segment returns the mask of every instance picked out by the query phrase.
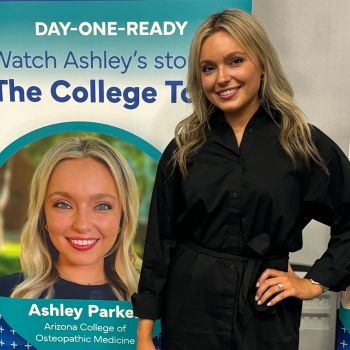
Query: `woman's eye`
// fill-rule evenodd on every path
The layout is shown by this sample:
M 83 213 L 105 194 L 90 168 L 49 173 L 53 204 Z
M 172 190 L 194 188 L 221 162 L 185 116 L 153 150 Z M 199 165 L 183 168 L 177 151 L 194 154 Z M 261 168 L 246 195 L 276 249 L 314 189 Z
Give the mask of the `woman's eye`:
M 62 209 L 70 209 L 72 208 L 68 203 L 60 201 L 61 202 L 56 202 L 54 205 L 54 207 Z
M 232 58 L 230 62 L 232 65 L 238 65 L 242 63 L 243 62 L 243 58 L 239 57 L 234 57 L 236 58 Z
M 98 205 L 95 208 L 99 210 L 108 210 L 112 209 L 112 206 L 110 204 L 102 203 Z
M 213 70 L 214 69 L 213 66 L 207 65 L 203 65 L 201 69 L 203 73 L 207 73 Z

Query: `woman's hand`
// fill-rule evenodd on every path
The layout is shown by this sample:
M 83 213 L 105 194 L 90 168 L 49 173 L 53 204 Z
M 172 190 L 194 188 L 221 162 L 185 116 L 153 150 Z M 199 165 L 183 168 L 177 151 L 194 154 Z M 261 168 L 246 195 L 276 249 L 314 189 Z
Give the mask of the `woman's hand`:
M 143 319 L 139 319 L 139 321 L 137 333 L 137 350 L 156 350 L 152 338 L 152 334 L 153 330 L 154 322 L 153 320 Z
M 267 306 L 271 306 L 288 297 L 295 297 L 302 300 L 306 300 L 314 298 L 322 294 L 322 288 L 318 285 L 312 284 L 310 280 L 297 276 L 292 269 L 290 263 L 288 266 L 288 272 L 271 269 L 266 269 L 261 275 L 257 282 L 256 301 L 259 305 L 266 303 L 268 300 Z

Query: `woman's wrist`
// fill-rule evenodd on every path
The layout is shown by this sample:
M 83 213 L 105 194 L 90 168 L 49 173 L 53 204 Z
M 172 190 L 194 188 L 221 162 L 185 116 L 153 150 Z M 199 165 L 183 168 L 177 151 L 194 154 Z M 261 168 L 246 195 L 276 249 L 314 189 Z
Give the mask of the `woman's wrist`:
M 304 278 L 307 282 L 312 296 L 311 299 L 319 296 L 327 291 L 329 289 L 320 283 L 312 279 L 308 278 Z
M 154 324 L 154 320 L 146 319 L 139 319 L 139 323 L 137 331 L 137 338 L 140 339 L 147 339 L 152 338 L 153 328 Z
M 322 293 L 326 293 L 329 289 L 329 288 L 319 282 L 316 281 L 310 278 L 307 279 L 312 283 L 310 284 L 314 285 L 319 286 L 321 290 Z

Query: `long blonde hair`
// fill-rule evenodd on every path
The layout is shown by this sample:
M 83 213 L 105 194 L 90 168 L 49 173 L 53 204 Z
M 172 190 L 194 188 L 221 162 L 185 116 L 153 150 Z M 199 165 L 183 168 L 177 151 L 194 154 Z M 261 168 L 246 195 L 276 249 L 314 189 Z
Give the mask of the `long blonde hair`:
M 296 166 L 298 160 L 303 159 L 308 167 L 312 160 L 328 173 L 327 168 L 324 162 L 312 140 L 310 127 L 307 123 L 302 112 L 295 103 L 293 99 L 293 90 L 283 71 L 276 52 L 263 28 L 254 17 L 242 11 L 233 9 L 228 9 L 222 12 L 214 14 L 202 23 L 193 38 L 189 56 L 187 89 L 193 103 L 193 113 L 178 124 L 175 130 L 175 138 L 178 147 L 174 155 L 174 159 L 177 163 L 183 175 L 187 174 L 186 161 L 188 156 L 196 152 L 205 143 L 207 131 L 209 127 L 209 118 L 216 108 L 205 96 L 201 83 L 201 74 L 199 64 L 199 60 L 202 44 L 207 37 L 219 31 L 226 31 L 250 54 L 255 54 L 262 70 L 263 77 L 260 89 L 260 102 L 267 112 L 280 127 L 280 144 Z
M 105 164 L 111 173 L 115 183 L 122 209 L 122 216 L 119 232 L 115 243 L 105 260 L 105 271 L 108 283 L 118 299 L 127 301 L 137 288 L 138 274 L 135 268 L 136 258 L 133 249 L 133 244 L 137 223 L 139 202 L 136 181 L 132 171 L 124 158 L 110 147 L 106 142 L 94 137 L 68 137 L 51 148 L 45 155 L 36 169 L 32 179 L 27 221 L 24 226 L 21 237 L 21 252 L 20 257 L 22 269 L 24 276 L 24 281 L 15 288 L 10 297 L 17 298 L 54 298 L 54 283 L 60 278 L 54 262 L 57 256 L 57 252 L 52 243 L 45 227 L 46 221 L 43 207 L 49 179 L 56 165 L 61 161 L 67 159 L 92 158 Z

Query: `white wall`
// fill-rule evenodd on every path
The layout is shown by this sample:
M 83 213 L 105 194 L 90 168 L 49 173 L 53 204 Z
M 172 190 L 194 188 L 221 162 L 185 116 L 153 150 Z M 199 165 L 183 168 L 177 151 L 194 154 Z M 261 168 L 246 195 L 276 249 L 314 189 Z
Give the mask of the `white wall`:
M 309 122 L 317 126 L 327 134 L 348 154 L 350 137 L 350 0 L 253 0 L 253 14 L 261 21 L 277 51 L 286 73 L 294 89 L 296 100 L 306 115 Z M 329 237 L 329 228 L 313 221 L 304 232 L 304 247 L 302 251 L 292 255 L 291 262 L 310 265 L 325 250 Z

